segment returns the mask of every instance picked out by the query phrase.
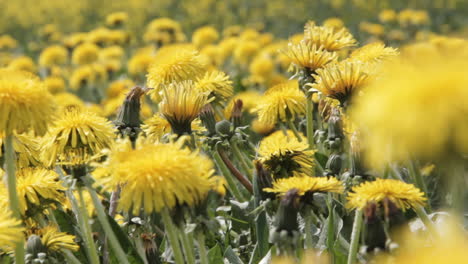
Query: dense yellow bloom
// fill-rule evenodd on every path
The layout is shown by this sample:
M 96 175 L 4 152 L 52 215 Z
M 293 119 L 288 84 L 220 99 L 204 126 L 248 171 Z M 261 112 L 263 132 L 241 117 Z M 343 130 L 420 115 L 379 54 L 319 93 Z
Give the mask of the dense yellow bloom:
M 304 34 L 304 38 L 307 44 L 311 45 L 315 45 L 318 47 L 323 46 L 324 49 L 330 51 L 337 51 L 347 47 L 356 46 L 356 41 L 349 31 L 345 28 L 338 29 L 327 27 L 322 26 L 318 26 L 313 22 L 308 22 L 305 26 Z
M 110 83 L 106 91 L 107 97 L 109 99 L 115 98 L 119 96 L 123 93 L 128 93 L 132 87 L 133 88 L 135 84 L 132 80 L 128 79 L 119 79 L 121 80 L 112 81 L 114 82 Z
M 166 134 L 171 132 L 171 126 L 169 122 L 163 117 L 159 114 L 155 114 L 155 115 L 147 119 L 141 127 L 145 134 L 146 138 L 151 142 L 156 142 L 160 141 L 162 137 Z M 196 119 L 192 122 L 191 127 L 192 131 L 201 131 L 205 129 L 202 125 L 200 119 Z
M 301 142 L 295 137 L 292 131 L 288 130 L 286 135 L 283 131 L 277 131 L 266 137 L 261 141 L 258 149 L 259 159 L 276 177 L 286 177 L 292 174 L 297 175 L 301 173 L 308 175 L 313 175 L 314 159 L 313 155 L 314 151 L 308 149 L 308 144 L 304 136 Z
M 60 93 L 65 91 L 66 86 L 64 78 L 52 76 L 44 79 L 44 83 L 47 89 L 51 94 L 55 94 Z
M 295 44 L 289 43 L 286 51 L 284 52 L 286 56 L 288 56 L 292 64 L 298 69 L 305 68 L 311 71 L 314 71 L 326 65 L 327 64 L 336 60 L 337 56 L 336 52 L 330 52 L 324 49 L 323 46 L 318 46 L 314 44 L 308 43 L 304 41 Z
M 226 101 L 233 95 L 233 91 L 232 82 L 227 74 L 221 71 L 216 70 L 210 71 L 205 73 L 205 75 L 197 80 L 195 85 L 195 89 L 203 93 L 207 93 L 211 96 L 215 97 L 216 101 Z
M 78 251 L 79 245 L 75 241 L 75 236 L 59 231 L 56 226 L 47 226 L 38 231 L 38 233 L 41 239 L 42 244 L 50 251 L 58 252 L 64 250 Z
M 48 122 L 51 121 L 55 105 L 52 97 L 43 84 L 36 76 L 30 73 L 5 69 L 0 69 L 0 133 L 10 134 L 14 131 L 21 133 L 32 130 L 37 134 L 41 135 L 46 131 Z
M 21 225 L 21 220 L 14 218 L 12 212 L 6 207 L 2 207 L 0 210 L 0 252 L 3 250 L 10 250 L 15 247 L 17 243 L 24 239 L 24 235 L 23 233 L 24 229 Z
M 56 65 L 62 65 L 67 63 L 68 59 L 68 51 L 62 46 L 54 45 L 56 46 L 52 46 L 48 47 L 41 52 L 39 59 L 39 64 L 42 66 L 46 67 L 50 67 Z
M 265 188 L 264 191 L 269 192 L 275 193 L 281 196 L 285 195 L 289 190 L 296 189 L 299 196 L 303 196 L 307 194 L 318 192 L 324 192 L 343 193 L 344 189 L 344 186 L 342 182 L 333 177 L 328 178 L 324 177 L 294 176 L 296 177 L 283 178 L 276 180 L 273 184 L 273 188 Z
M 330 64 L 323 68 L 317 70 L 317 74 L 314 74 L 315 79 L 315 83 L 311 84 L 311 90 L 317 90 L 326 96 L 339 100 L 342 105 L 346 106 L 355 94 L 356 95 L 368 82 L 370 77 L 369 70 L 369 65 L 359 61 L 344 61 L 334 64 Z
M 205 46 L 213 43 L 219 38 L 219 34 L 215 28 L 211 26 L 204 26 L 206 27 L 201 27 L 194 31 L 193 35 L 192 36 L 192 43 L 199 49 Z
M 288 81 L 288 82 L 279 84 L 272 87 L 266 91 L 261 101 L 254 110 L 258 115 L 259 121 L 268 124 L 275 124 L 279 121 L 286 121 L 292 119 L 305 113 L 306 98 L 303 92 L 299 89 L 297 81 Z
M 156 56 L 155 61 L 150 67 L 147 77 L 148 81 L 148 86 L 153 89 L 150 93 L 153 99 L 157 99 L 159 93 L 162 89 L 164 85 L 170 84 L 174 82 L 180 82 L 186 80 L 194 80 L 204 74 L 206 69 L 206 65 L 204 60 L 196 50 L 186 47 L 173 47 L 171 48 L 161 49 Z
M 191 81 L 183 81 L 183 82 L 170 85 L 162 91 L 161 97 L 162 99 L 159 105 L 161 114 L 164 116 L 171 125 L 173 132 L 177 134 L 190 133 L 191 131 L 191 122 L 197 117 L 200 112 L 201 108 L 209 102 L 208 97 L 208 93 L 201 92 L 195 89 L 195 84 Z
M 351 117 L 358 126 L 362 128 L 366 152 L 365 158 L 370 166 L 381 168 L 389 161 L 405 161 L 411 156 L 415 158 L 435 160 L 447 154 L 462 153 L 468 153 L 468 106 L 466 102 L 468 95 L 468 78 L 464 70 L 468 67 L 466 61 L 454 57 L 458 53 L 454 50 L 454 54 L 450 57 L 429 54 L 423 57 L 409 58 L 403 55 L 401 60 L 385 65 L 382 77 L 373 81 L 355 104 L 355 108 L 351 112 Z
M 21 56 L 19 57 L 14 59 L 9 63 L 8 68 L 12 69 L 13 70 L 27 71 L 33 73 L 37 72 L 36 71 L 36 66 L 34 62 L 30 57 L 25 56 Z
M 85 108 L 85 104 L 80 98 L 73 94 L 65 92 L 61 93 L 58 93 L 54 95 L 54 99 L 57 104 L 60 112 L 67 108 L 71 106 L 79 108 Z
M 106 18 L 106 24 L 109 26 L 119 26 L 125 23 L 128 19 L 128 14 L 124 12 L 116 12 L 109 14 Z
M 1 35 L 0 38 L 0 50 L 5 49 L 5 50 L 12 49 L 16 48 L 17 46 L 17 41 L 9 35 Z
M 373 62 L 379 62 L 386 59 L 397 56 L 399 54 L 396 48 L 387 47 L 382 43 L 375 42 L 375 43 L 368 44 L 360 48 L 353 51 L 350 56 L 350 60 L 359 60 L 359 61 L 372 63 Z
M 76 165 L 85 164 L 101 155 L 101 151 L 106 148 L 109 148 L 112 143 L 114 136 L 114 132 L 111 124 L 107 119 L 100 117 L 93 113 L 74 107 L 70 107 L 65 110 L 50 128 L 43 140 L 42 155 L 42 159 L 47 166 L 52 166 L 56 161 L 60 164 L 65 165 Z
M 415 208 L 419 206 L 424 206 L 426 199 L 421 191 L 413 185 L 399 180 L 378 178 L 374 181 L 361 183 L 359 186 L 353 187 L 347 198 L 348 200 L 347 207 L 351 209 L 357 209 L 361 210 L 369 204 L 377 204 L 386 200 L 393 202 L 397 207 L 403 210 L 410 208 Z
M 275 67 L 273 59 L 269 56 L 266 56 L 262 54 L 255 57 L 249 66 L 249 70 L 252 75 L 255 75 L 265 77 L 270 76 L 274 71 Z
M 65 201 L 64 188 L 58 180 L 58 174 L 53 171 L 42 168 L 24 168 L 16 171 L 17 189 L 20 211 L 23 216 L 32 206 L 46 206 L 44 205 L 51 202 L 60 204 Z M 1 184 L 0 193 L 1 200 L 7 200 L 8 192 L 7 187 Z
M 99 57 L 99 48 L 97 45 L 90 43 L 85 43 L 76 47 L 72 55 L 72 62 L 76 65 L 81 65 L 90 64 L 97 61 Z
M 211 188 L 210 178 L 214 172 L 213 165 L 210 159 L 186 148 L 180 146 L 184 143 L 180 141 L 175 143 L 153 145 L 149 144 L 142 145 L 135 150 L 129 150 L 118 153 L 118 151 L 111 154 L 110 160 L 112 175 L 111 184 L 123 186 L 119 203 L 119 208 L 125 211 L 132 210 L 134 214 L 138 214 L 142 208 L 145 213 L 158 212 L 165 208 L 171 209 L 178 205 L 186 204 L 192 206 L 201 201 L 206 195 Z
M 110 60 L 121 60 L 124 55 L 125 52 L 122 47 L 121 47 L 117 45 L 114 45 L 109 47 L 101 49 L 99 53 L 99 59 L 103 61 Z

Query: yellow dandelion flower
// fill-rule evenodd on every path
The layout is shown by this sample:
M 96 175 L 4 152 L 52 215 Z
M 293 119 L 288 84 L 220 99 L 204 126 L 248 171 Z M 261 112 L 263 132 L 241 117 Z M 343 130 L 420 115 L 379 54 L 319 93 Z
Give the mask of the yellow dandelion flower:
M 199 29 L 195 30 L 192 36 L 192 41 L 195 46 L 199 49 L 200 49 L 205 46 L 214 43 L 219 38 L 219 34 L 217 30 L 214 27 L 210 26 L 204 26 L 206 27 L 197 28 Z
M 19 57 L 14 59 L 9 63 L 8 68 L 14 70 L 25 71 L 33 73 L 36 73 L 36 66 L 34 62 L 30 57 L 25 56 L 21 56 Z
M 237 46 L 239 39 L 236 37 L 230 37 L 220 41 L 218 45 L 220 54 L 220 58 L 223 62 L 225 60 L 232 55 Z
M 47 89 L 51 94 L 55 94 L 64 92 L 66 87 L 65 81 L 63 78 L 54 76 L 52 76 L 44 79 L 44 83 Z
M 358 61 L 344 61 L 334 64 L 330 64 L 323 68 L 317 70 L 317 74 L 314 74 L 315 79 L 315 83 L 311 84 L 311 90 L 318 90 L 324 95 L 340 101 L 342 106 L 347 106 L 354 95 L 356 95 L 368 82 L 370 77 L 369 70 L 369 65 Z
M 200 54 L 196 50 L 189 48 L 180 48 L 174 47 L 172 48 L 168 48 L 164 51 L 160 50 L 158 53 L 154 63 L 150 66 L 149 71 L 147 76 L 148 80 L 148 86 L 154 89 L 149 93 L 153 99 L 157 99 L 160 91 L 162 90 L 163 86 L 175 82 L 179 82 L 187 80 L 194 80 L 204 74 L 206 69 L 206 65 Z
M 8 206 L 0 208 L 0 251 L 3 250 L 8 251 L 15 247 L 17 243 L 24 239 L 24 228 L 20 225 L 22 225 L 21 221 L 14 217 L 11 211 L 9 211 Z
M 128 20 L 128 14 L 125 12 L 117 12 L 109 14 L 106 18 L 106 23 L 108 26 L 115 27 L 121 26 L 123 24 Z
M 299 196 L 304 196 L 313 193 L 320 192 L 324 193 L 328 192 L 335 193 L 343 193 L 344 189 L 344 186 L 342 182 L 333 177 L 328 178 L 326 177 L 319 177 L 299 176 L 279 179 L 273 183 L 273 188 L 264 188 L 263 191 L 275 193 L 281 196 L 285 195 L 289 190 L 296 189 Z
M 464 102 L 468 97 L 468 77 L 464 72 L 468 65 L 465 60 L 457 57 L 457 50 L 450 57 L 435 55 L 411 58 L 404 56 L 399 60 L 386 64 L 381 77 L 370 83 L 365 92 L 356 102 L 355 109 L 351 109 L 351 117 L 358 126 L 362 129 L 366 152 L 365 157 L 369 166 L 376 168 L 382 168 L 388 162 L 402 162 L 411 158 L 434 161 L 447 156 L 457 154 L 462 155 L 468 153 L 468 105 Z
M 377 204 L 386 200 L 388 200 L 395 204 L 399 209 L 405 210 L 411 208 L 415 208 L 419 206 L 424 206 L 426 199 L 423 192 L 422 192 L 412 184 L 405 183 L 399 180 L 379 178 L 371 182 L 365 182 L 357 186 L 353 187 L 347 198 L 348 202 L 346 206 L 350 209 L 355 209 L 362 210 L 369 204 Z
M 174 32 L 178 32 L 182 29 L 180 24 L 176 21 L 169 18 L 159 18 L 152 20 L 148 25 L 147 31 L 159 31 Z
M 271 75 L 274 71 L 275 67 L 273 59 L 268 56 L 256 56 L 251 63 L 249 67 L 249 70 L 252 75 L 262 76 L 263 77 L 267 77 Z
M 65 250 L 78 251 L 79 245 L 75 241 L 75 236 L 68 234 L 64 232 L 60 232 L 56 226 L 49 225 L 37 231 L 42 243 L 48 251 L 58 252 Z
M 16 48 L 17 46 L 17 42 L 14 38 L 9 35 L 1 35 L 0 38 L 0 50 L 5 49 L 5 50 L 12 49 Z
M 163 90 L 161 95 L 162 99 L 159 105 L 161 113 L 171 125 L 173 132 L 179 135 L 186 133 L 191 133 L 191 123 L 198 115 L 202 107 L 209 103 L 208 94 L 199 92 L 195 87 L 195 83 L 191 81 L 183 81 L 183 82 L 169 85 Z
M 157 114 L 152 117 L 147 120 L 146 120 L 144 125 L 142 125 L 142 129 L 145 133 L 146 137 L 150 140 L 154 142 L 159 141 L 162 137 L 164 135 L 171 132 L 171 126 L 170 124 L 165 118 L 158 114 Z
M 128 64 L 128 70 L 130 74 L 134 76 L 139 75 L 143 75 L 147 73 L 150 66 L 154 61 L 154 57 L 150 54 L 142 53 L 138 54 L 136 54 L 129 59 Z
M 208 179 L 211 185 L 211 190 L 212 190 L 222 196 L 225 196 L 227 183 L 225 178 L 220 176 L 214 176 Z
M 261 135 L 266 135 L 273 131 L 275 129 L 275 125 L 267 124 L 260 122 L 258 119 L 254 119 L 251 124 L 251 127 L 252 131 Z
M 77 33 L 73 33 L 65 37 L 63 41 L 64 46 L 70 49 L 72 49 L 86 41 L 86 33 L 78 32 Z
M 247 66 L 254 57 L 259 51 L 261 47 L 260 46 L 258 42 L 253 40 L 242 40 L 237 43 L 237 45 L 233 51 L 234 61 L 239 64 L 245 66 Z
M 268 124 L 275 124 L 279 121 L 286 121 L 292 119 L 305 113 L 306 98 L 303 92 L 299 89 L 297 81 L 288 81 L 288 82 L 279 84 L 272 87 L 266 91 L 261 101 L 253 111 L 258 114 L 259 121 Z
M 389 9 L 385 9 L 380 12 L 378 17 L 379 17 L 380 22 L 385 23 L 391 22 L 396 20 L 397 18 L 397 14 L 395 10 Z
M 121 197 L 119 203 L 119 208 L 125 211 L 132 209 L 134 214 L 138 214 L 141 208 L 147 213 L 159 212 L 164 208 L 172 209 L 176 206 L 185 204 L 189 206 L 193 206 L 205 198 L 212 185 L 210 179 L 214 171 L 213 164 L 209 158 L 201 155 L 197 152 L 192 152 L 186 148 L 180 147 L 183 143 L 181 141 L 168 144 L 145 145 L 141 146 L 134 150 L 125 151 L 121 153 L 115 153 L 111 154 L 110 160 L 112 171 L 112 184 L 122 186 Z M 114 155 L 127 157 L 124 159 L 118 157 L 114 164 L 113 159 Z
M 331 17 L 323 21 L 322 25 L 325 27 L 333 28 L 336 29 L 340 29 L 344 27 L 344 21 L 339 18 L 335 17 Z
M 293 65 L 296 69 L 300 69 L 305 68 L 311 72 L 316 70 L 320 68 L 337 59 L 337 55 L 335 52 L 331 52 L 324 50 L 323 46 L 317 46 L 314 44 L 309 44 L 304 41 L 295 44 L 289 43 L 287 48 L 284 53 L 290 60 Z
M 51 120 L 55 106 L 52 96 L 46 89 L 44 85 L 37 77 L 30 73 L 5 69 L 0 69 L 0 132 L 8 135 L 15 131 L 18 133 L 22 133 L 31 129 L 37 134 L 41 135 L 47 130 L 47 123 Z
M 198 79 L 195 84 L 195 89 L 204 93 L 208 93 L 211 96 L 215 97 L 215 100 L 219 102 L 225 101 L 231 97 L 233 93 L 232 81 L 230 80 L 228 75 L 221 71 L 215 70 L 213 71 L 206 72 L 204 76 Z
M 63 65 L 67 63 L 68 59 L 68 52 L 66 48 L 62 46 L 54 45 L 55 46 L 50 46 L 43 50 L 40 55 L 39 58 L 39 64 L 44 67 L 49 67 L 57 65 Z
M 17 162 L 17 167 L 20 168 L 38 166 L 42 163 L 39 160 L 39 153 L 40 155 L 39 146 L 39 139 L 31 135 L 27 134 L 16 134 L 14 138 L 13 145 L 16 154 Z M 3 141 L 0 136 L 0 160 L 4 158 L 3 148 L 1 148 Z
M 115 45 L 108 47 L 101 50 L 100 49 L 99 55 L 99 59 L 103 61 L 110 60 L 121 60 L 124 55 L 125 52 L 122 47 Z
M 128 79 L 119 79 L 121 80 L 112 81 L 114 82 L 110 83 L 106 91 L 107 97 L 109 99 L 118 97 L 119 96 L 124 93 L 127 93 L 131 90 L 129 89 L 135 86 L 135 84 L 132 80 Z
M 65 92 L 61 92 L 63 93 L 58 93 L 54 95 L 54 99 L 58 106 L 59 110 L 59 112 L 61 112 L 65 109 L 72 106 L 74 107 L 81 108 L 85 108 L 85 104 L 80 98 L 73 94 Z
M 206 45 L 200 50 L 200 54 L 208 58 L 209 60 L 208 68 L 215 68 L 219 67 L 224 63 L 223 58 L 221 55 L 221 51 L 219 47 L 215 45 Z
M 77 48 L 73 51 L 72 58 L 72 62 L 76 65 L 81 65 L 90 64 L 97 61 L 99 57 L 99 48 L 97 45 L 90 43 L 85 43 L 75 47 Z
M 383 25 L 379 24 L 366 22 L 364 21 L 359 24 L 359 29 L 363 32 L 367 33 L 371 35 L 379 37 L 385 34 L 385 29 Z
M 353 51 L 350 56 L 350 60 L 358 60 L 364 62 L 379 62 L 386 59 L 397 56 L 399 54 L 396 48 L 386 47 L 383 43 L 374 43 L 368 44 L 360 48 Z
M 87 65 L 80 67 L 73 71 L 73 72 L 69 80 L 70 84 L 70 88 L 75 91 L 76 91 L 83 87 L 87 85 L 91 85 L 95 82 L 96 78 L 96 76 L 95 72 L 91 66 Z
M 286 177 L 292 174 L 297 175 L 301 173 L 308 175 L 313 175 L 314 173 L 313 169 L 314 165 L 314 151 L 308 149 L 307 142 L 304 137 L 300 143 L 292 131 L 288 130 L 286 136 L 283 131 L 277 131 L 266 137 L 261 141 L 258 149 L 259 159 L 276 177 Z
M 54 203 L 61 204 L 65 201 L 64 188 L 58 180 L 58 174 L 53 171 L 42 168 L 24 168 L 16 171 L 17 189 L 19 204 L 21 214 L 24 215 L 34 206 L 46 208 L 47 204 Z M 2 199 L 7 199 L 8 193 L 6 186 L 2 185 L 0 188 L 0 196 Z
M 324 49 L 330 51 L 337 51 L 347 47 L 356 46 L 356 41 L 350 32 L 345 28 L 338 29 L 327 27 L 322 26 L 318 26 L 313 22 L 309 22 L 305 25 L 304 34 L 304 39 L 308 45 L 314 45 L 314 44 L 318 47 L 323 46 Z
M 60 164 L 65 165 L 78 165 L 85 164 L 101 155 L 101 151 L 106 148 L 109 148 L 112 143 L 114 136 L 114 131 L 110 122 L 106 119 L 98 116 L 94 113 L 73 107 L 66 109 L 50 128 L 43 140 L 43 148 L 42 159 L 47 166 L 52 166 L 56 161 Z

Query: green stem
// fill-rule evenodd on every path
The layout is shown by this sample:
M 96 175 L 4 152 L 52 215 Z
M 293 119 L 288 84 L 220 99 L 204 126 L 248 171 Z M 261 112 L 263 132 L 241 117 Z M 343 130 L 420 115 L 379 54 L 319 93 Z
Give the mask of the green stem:
M 207 257 L 207 255 L 205 245 L 205 238 L 203 233 L 202 232 L 198 232 L 197 237 L 197 239 L 199 250 L 200 264 L 209 264 Z
M 243 169 L 251 181 L 253 178 L 252 171 L 248 165 L 241 152 L 236 142 L 233 142 L 229 145 L 231 145 L 233 153 L 236 158 L 240 163 Z
M 313 247 L 312 228 L 313 220 L 312 209 L 310 208 L 307 209 L 311 210 L 306 212 L 305 221 L 305 243 L 306 249 L 312 249 Z
M 314 107 L 311 98 L 308 98 L 307 100 L 306 111 L 306 121 L 307 125 L 306 127 L 307 137 L 309 145 L 309 148 L 312 149 L 315 147 L 314 138 L 314 130 L 313 115 Z
M 10 208 L 12 212 L 14 217 L 21 220 L 21 213 L 19 204 L 19 200 L 17 192 L 16 181 L 16 163 L 14 147 L 13 145 L 14 137 L 13 135 L 8 135 L 5 139 L 5 169 L 7 180 L 8 195 L 9 199 Z M 24 241 L 20 240 L 16 245 L 15 250 L 15 261 L 17 264 L 21 264 L 25 263 L 25 256 Z
M 129 264 L 127 257 L 118 240 L 117 237 L 113 231 L 111 226 L 108 220 L 108 216 L 105 212 L 104 208 L 101 203 L 95 190 L 91 187 L 87 185 L 87 189 L 90 195 L 94 205 L 99 220 L 110 242 L 111 246 L 118 258 L 120 263 Z
M 67 261 L 67 263 L 76 264 L 81 264 L 81 263 L 70 250 L 62 250 Z
M 426 194 L 426 197 L 428 195 L 428 191 L 425 183 L 424 180 L 415 163 L 414 160 L 410 160 L 409 163 L 409 170 L 410 174 L 414 181 L 417 187 L 421 190 Z M 430 201 L 428 201 L 426 206 L 429 211 L 431 211 Z
M 164 224 L 170 245 L 171 245 L 174 255 L 175 263 L 178 264 L 184 264 L 184 259 L 177 236 L 177 232 L 176 227 L 175 227 L 169 214 L 168 208 L 164 208 L 161 212 L 161 214 Z
M 191 244 L 189 238 L 190 234 L 185 233 L 184 229 L 182 227 L 180 228 L 179 229 L 179 237 L 182 243 L 186 259 L 187 263 L 195 263 L 195 259 L 193 249 L 193 238 Z
M 356 258 L 359 244 L 360 231 L 362 224 L 362 211 L 360 210 L 356 210 L 355 213 L 355 217 L 351 236 L 351 240 L 348 257 L 347 262 L 347 264 L 351 264 L 355 263 Z
M 422 206 L 414 208 L 414 210 L 415 212 L 425 225 L 426 227 L 431 233 L 436 234 L 436 228 L 433 222 L 432 222 Z
M 289 118 L 287 121 L 287 123 L 289 127 L 292 131 L 293 133 L 296 137 L 299 142 L 303 141 L 302 140 L 302 138 L 293 121 L 292 118 Z
M 89 224 L 89 218 L 86 207 L 86 203 L 84 199 L 83 192 L 83 187 L 78 187 L 79 201 L 80 201 L 79 210 L 79 215 L 78 217 L 80 221 L 80 225 L 83 233 L 84 235 L 84 240 L 86 244 L 89 257 L 90 263 L 94 264 L 98 264 L 100 263 L 96 248 L 95 242 L 94 242 L 91 231 L 91 227 Z
M 227 182 L 229 187 L 229 189 L 232 194 L 238 201 L 242 202 L 245 200 L 237 187 L 236 183 L 233 178 L 231 174 L 219 155 L 218 151 L 213 151 L 212 155 L 214 159 L 217 166 L 220 170 Z

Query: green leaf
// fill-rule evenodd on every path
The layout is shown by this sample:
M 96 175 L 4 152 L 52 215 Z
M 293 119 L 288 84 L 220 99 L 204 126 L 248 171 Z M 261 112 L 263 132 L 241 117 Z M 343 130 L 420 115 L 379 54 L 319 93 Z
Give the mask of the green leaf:
M 243 264 L 243 262 L 241 260 L 233 250 L 231 246 L 230 246 L 225 250 L 224 255 L 224 257 L 228 260 L 230 264 Z
M 113 218 L 108 215 L 107 216 L 107 217 L 112 229 L 118 240 L 122 248 L 127 254 L 128 259 L 130 263 L 144 263 L 143 259 L 140 256 L 125 232 L 122 229 Z M 118 260 L 116 259 L 117 262 L 112 262 L 111 260 L 111 263 L 118 263 Z M 111 258 L 115 257 L 112 253 Z
M 207 254 L 208 256 L 208 263 L 213 264 L 224 264 L 223 259 L 223 257 L 221 249 L 218 244 L 217 245 L 210 249 Z
M 320 164 L 322 168 L 325 168 L 326 166 L 326 164 L 328 160 L 328 156 L 327 156 L 324 154 L 319 152 L 315 152 L 314 154 L 316 161 Z

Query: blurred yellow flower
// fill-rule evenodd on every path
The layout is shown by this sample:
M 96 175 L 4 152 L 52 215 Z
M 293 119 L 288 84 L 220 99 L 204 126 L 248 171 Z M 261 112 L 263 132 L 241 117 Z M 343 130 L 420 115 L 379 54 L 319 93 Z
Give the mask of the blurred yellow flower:
M 15 70 L 27 71 L 32 73 L 36 73 L 37 69 L 36 68 L 35 62 L 29 57 L 25 56 L 21 56 L 14 59 L 9 63 L 8 68 Z
M 368 44 L 357 49 L 352 52 L 349 58 L 352 60 L 359 60 L 359 61 L 372 63 L 373 62 L 379 62 L 383 60 L 386 60 L 390 58 L 395 57 L 399 54 L 396 48 L 387 47 L 382 43 L 375 42 L 375 43 Z
M 284 196 L 289 190 L 296 189 L 299 196 L 303 196 L 318 192 L 327 193 L 325 192 L 339 193 L 343 193 L 344 189 L 344 186 L 342 182 L 333 177 L 321 177 L 299 176 L 292 177 L 279 179 L 273 182 L 273 188 L 266 188 L 262 190 L 269 192 L 275 193 L 280 196 Z
M 128 19 L 128 14 L 125 12 L 117 12 L 109 14 L 106 18 L 106 23 L 108 26 L 117 27 L 122 25 L 125 24 Z
M 72 55 L 72 62 L 76 65 L 81 65 L 90 64 L 97 61 L 99 57 L 99 48 L 97 45 L 90 43 L 85 43 L 76 47 Z
M 60 93 L 65 91 L 66 85 L 65 81 L 62 77 L 58 77 L 52 76 L 44 79 L 44 83 L 47 89 L 51 94 L 55 94 Z
M 192 36 L 192 41 L 195 46 L 199 49 L 200 49 L 207 45 L 212 44 L 219 38 L 219 34 L 217 30 L 214 27 L 210 26 L 204 26 L 206 27 L 201 27 L 195 30 Z
M 24 227 L 20 226 L 22 225 L 21 220 L 14 218 L 12 212 L 6 207 L 0 207 L 0 251 L 4 250 L 6 251 L 10 250 L 15 247 L 17 243 L 24 239 Z
M 43 50 L 40 55 L 39 58 L 39 65 L 43 66 L 44 67 L 49 67 L 57 65 L 63 65 L 67 63 L 68 61 L 68 52 L 65 47 L 56 45 L 52 46 L 50 46 Z

